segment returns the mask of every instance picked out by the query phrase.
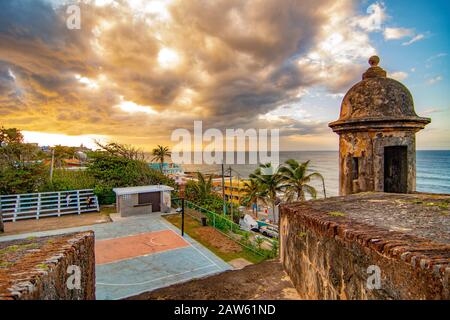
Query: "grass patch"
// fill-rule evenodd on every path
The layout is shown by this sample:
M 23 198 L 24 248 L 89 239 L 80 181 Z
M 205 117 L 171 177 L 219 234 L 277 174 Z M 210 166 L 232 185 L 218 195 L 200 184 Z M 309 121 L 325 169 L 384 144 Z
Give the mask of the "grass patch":
M 39 247 L 40 246 L 36 243 L 28 243 L 30 244 L 15 245 L 9 246 L 5 248 L 0 250 L 0 256 L 26 250 L 29 249 L 35 249 Z
M 46 264 L 41 263 L 41 264 L 36 265 L 37 268 L 47 271 L 49 268 L 50 267 Z
M 334 217 L 345 217 L 346 215 L 345 213 L 337 211 L 332 211 L 334 212 L 328 212 L 328 215 Z
M 445 199 L 444 201 L 440 202 L 425 202 L 422 200 L 416 200 L 412 201 L 412 203 L 429 207 L 437 207 L 444 210 L 448 210 L 449 209 L 450 199 Z
M 238 252 L 234 252 L 226 250 L 222 247 L 219 247 L 199 236 L 198 230 L 203 228 L 200 222 L 194 219 L 190 215 L 185 215 L 185 221 L 184 230 L 186 234 L 200 243 L 219 257 L 223 260 L 227 262 L 238 258 L 243 258 L 253 263 L 258 263 L 264 261 L 266 257 L 259 255 L 248 249 L 238 244 L 221 233 L 215 229 L 211 227 L 216 237 L 220 238 L 223 237 L 222 241 L 230 241 L 237 244 L 242 250 Z M 178 228 L 181 229 L 181 215 L 177 214 L 178 215 L 167 215 L 163 217 Z
M 0 250 L 0 255 L 6 254 L 9 253 L 13 253 L 19 251 L 21 248 L 21 246 L 17 245 L 12 245 Z
M 11 267 L 14 263 L 13 262 L 5 261 L 1 261 L 0 264 L 0 268 L 7 268 Z
M 447 210 L 449 208 L 449 204 L 446 202 L 440 202 L 434 203 L 436 202 L 428 202 L 424 204 L 427 206 L 438 207 L 442 209 Z
M 303 238 L 304 238 L 308 235 L 307 234 L 306 232 L 299 232 L 298 235 L 298 237 Z

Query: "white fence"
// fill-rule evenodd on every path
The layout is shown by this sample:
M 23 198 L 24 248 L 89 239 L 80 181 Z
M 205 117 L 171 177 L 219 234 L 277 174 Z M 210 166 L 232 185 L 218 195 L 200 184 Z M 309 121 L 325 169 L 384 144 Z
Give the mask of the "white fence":
M 38 219 L 42 217 L 59 216 L 69 214 L 79 214 L 87 212 L 99 211 L 98 197 L 94 195 L 92 188 L 83 190 L 75 190 L 55 192 L 9 195 L 0 195 L 0 213 L 3 217 L 3 222 L 14 221 L 25 219 Z

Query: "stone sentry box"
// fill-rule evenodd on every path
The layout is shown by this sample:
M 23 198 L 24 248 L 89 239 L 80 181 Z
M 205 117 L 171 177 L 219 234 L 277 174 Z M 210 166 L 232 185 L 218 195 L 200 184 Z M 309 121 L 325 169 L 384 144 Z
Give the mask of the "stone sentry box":
M 165 213 L 170 212 L 171 204 L 171 193 L 174 189 L 168 186 L 162 185 L 151 185 L 147 186 L 119 188 L 112 189 L 116 194 L 116 208 L 121 217 L 124 217 L 142 214 L 149 214 L 155 212 L 163 212 Z
M 408 89 L 401 83 L 386 76 L 386 72 L 378 66 L 379 58 L 375 56 L 370 58 L 369 62 L 371 66 L 363 75 L 363 80 L 352 87 L 343 99 L 339 121 L 331 122 L 330 126 L 339 136 L 340 195 L 345 195 L 362 192 L 372 191 L 398 193 L 410 193 L 416 190 L 416 155 L 415 134 L 426 126 L 432 120 L 417 116 L 414 109 L 414 104 L 412 96 Z

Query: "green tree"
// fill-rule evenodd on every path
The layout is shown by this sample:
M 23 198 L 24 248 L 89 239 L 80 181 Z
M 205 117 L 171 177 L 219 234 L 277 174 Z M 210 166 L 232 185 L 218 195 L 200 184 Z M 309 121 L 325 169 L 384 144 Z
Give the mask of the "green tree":
M 8 194 L 31 193 L 40 191 L 47 181 L 47 171 L 44 165 L 40 164 L 28 164 L 30 165 L 8 166 L 3 166 L 0 170 L 0 194 Z
M 251 204 L 252 206 L 257 203 L 259 198 L 260 186 L 257 181 L 257 180 L 253 178 L 254 179 L 248 179 L 250 180 L 244 182 L 242 192 L 244 194 L 243 199 L 243 204 L 246 205 Z
M 145 158 L 144 152 L 142 150 L 131 145 L 121 144 L 117 142 L 111 142 L 104 144 L 96 140 L 95 139 L 95 143 L 100 149 L 100 150 L 112 156 L 124 158 L 131 160 L 138 160 L 143 161 Z
M 272 206 L 273 212 L 275 212 L 275 205 L 278 199 L 277 194 L 282 191 L 281 186 L 281 181 L 277 169 L 272 167 L 270 163 L 261 165 L 249 176 L 252 180 L 253 178 L 259 186 L 258 196 L 261 198 L 264 203 Z
M 166 158 L 170 158 L 171 157 L 171 153 L 168 147 L 167 146 L 163 146 L 159 145 L 157 147 L 153 149 L 152 154 L 153 156 L 152 161 L 155 161 L 160 162 L 160 167 L 162 173 L 163 170 L 163 165 L 165 161 Z
M 34 144 L 20 143 L 11 143 L 7 144 L 3 144 L 0 148 L 0 164 L 3 165 L 15 166 L 24 164 L 33 161 L 37 161 L 41 159 L 41 152 L 39 148 Z
M 211 195 L 213 195 L 212 190 L 213 186 L 212 183 L 212 176 L 206 177 L 201 173 L 197 171 L 197 181 L 191 180 L 187 183 L 185 191 L 186 197 L 190 200 L 197 202 L 201 202 L 203 203 L 208 200 Z
M 213 188 L 212 182 L 212 178 L 211 174 L 207 179 L 202 173 L 198 172 L 197 173 L 197 181 L 195 185 L 195 189 L 200 198 L 204 198 L 206 199 L 212 192 L 212 186 Z
M 22 134 L 19 129 L 14 128 L 6 129 L 3 126 L 0 130 L 0 193 L 3 194 L 29 193 L 38 191 L 45 184 L 46 174 L 46 168 L 39 160 L 41 157 L 41 152 L 37 145 L 33 144 L 24 143 Z
M 23 143 L 23 139 L 24 139 L 23 135 L 19 129 L 15 128 L 4 128 L 3 125 L 0 129 L 0 146 L 3 146 L 4 144 L 19 143 Z
M 59 145 L 57 145 L 52 148 L 54 153 L 55 163 L 56 167 L 61 168 L 64 166 L 64 160 L 67 159 L 72 159 L 75 157 L 76 149 L 78 148 L 65 146 Z
M 48 182 L 42 190 L 43 191 L 61 191 L 66 190 L 89 189 L 93 189 L 96 185 L 96 179 L 88 172 L 84 170 L 74 170 L 76 171 L 60 169 L 54 171 L 52 182 L 48 181 Z
M 123 157 L 113 156 L 107 153 L 96 153 L 94 157 L 91 161 L 88 166 L 87 172 L 95 178 L 96 186 L 95 191 L 102 203 L 106 203 L 102 199 L 107 199 L 107 203 L 114 201 L 114 195 L 111 188 L 120 187 L 150 185 L 162 184 L 176 187 L 175 181 L 159 172 L 150 168 L 144 161 L 137 160 L 133 160 Z
M 294 159 L 286 160 L 284 167 L 283 165 L 279 170 L 280 179 L 283 184 L 282 188 L 285 192 L 285 196 L 287 201 L 306 201 L 306 194 L 309 194 L 314 200 L 317 196 L 317 192 L 315 188 L 309 184 L 313 178 L 317 178 L 323 181 L 323 177 L 320 173 L 316 172 L 308 173 L 308 167 L 311 161 L 307 161 L 303 163 L 300 163 Z

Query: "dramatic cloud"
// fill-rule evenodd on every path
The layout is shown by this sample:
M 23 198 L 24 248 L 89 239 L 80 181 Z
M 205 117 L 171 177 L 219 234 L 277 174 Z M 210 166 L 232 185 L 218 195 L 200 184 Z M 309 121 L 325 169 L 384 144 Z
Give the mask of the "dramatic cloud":
M 84 1 L 81 5 L 81 30 L 69 30 L 66 26 L 66 6 L 55 0 L 15 0 L 0 2 L 0 113 L 3 125 L 16 126 L 29 131 L 81 135 L 103 135 L 150 148 L 154 144 L 167 142 L 172 129 L 183 127 L 190 128 L 194 120 L 204 120 L 204 126 L 220 128 L 280 127 L 284 136 L 318 134 L 327 129 L 325 124 L 293 115 L 305 89 L 317 86 L 325 87 L 331 94 L 340 94 L 361 77 L 369 56 L 375 53 L 367 32 L 379 31 L 386 17 L 384 5 L 377 3 L 370 6 L 366 15 L 357 16 L 354 1 L 310 0 L 295 1 L 259 0 L 246 1 L 228 0 L 150 1 L 98 0 Z

